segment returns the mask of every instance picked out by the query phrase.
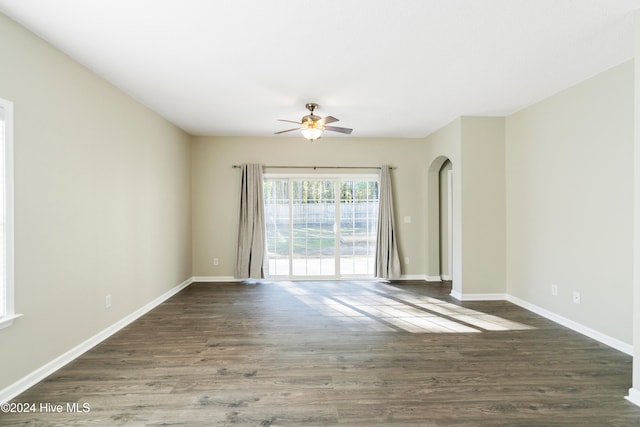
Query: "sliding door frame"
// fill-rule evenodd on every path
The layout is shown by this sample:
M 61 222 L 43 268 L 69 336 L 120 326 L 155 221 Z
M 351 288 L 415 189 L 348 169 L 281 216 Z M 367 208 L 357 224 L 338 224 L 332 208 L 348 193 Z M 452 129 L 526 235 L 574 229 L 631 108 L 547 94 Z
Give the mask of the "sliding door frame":
M 288 173 L 265 173 L 263 177 L 264 181 L 273 180 L 287 180 L 289 188 L 288 202 L 289 204 L 289 221 L 288 225 L 289 239 L 288 257 L 289 255 L 288 275 L 269 275 L 270 278 L 297 280 L 333 280 L 342 278 L 357 279 L 368 279 L 373 278 L 373 271 L 369 274 L 365 275 L 361 274 L 351 274 L 345 275 L 341 274 L 341 216 L 341 194 L 342 184 L 346 181 L 356 181 L 360 180 L 364 182 L 368 181 L 377 183 L 379 186 L 379 174 L 365 174 L 361 173 L 357 174 L 322 174 Z M 293 230 L 294 226 L 293 215 L 293 206 L 294 198 L 291 192 L 293 187 L 291 182 L 304 180 L 313 181 L 332 181 L 334 189 L 333 194 L 333 204 L 335 208 L 334 247 L 334 275 L 293 275 L 294 266 L 293 264 L 294 256 L 293 248 L 294 242 Z M 265 196 L 265 203 L 268 201 Z

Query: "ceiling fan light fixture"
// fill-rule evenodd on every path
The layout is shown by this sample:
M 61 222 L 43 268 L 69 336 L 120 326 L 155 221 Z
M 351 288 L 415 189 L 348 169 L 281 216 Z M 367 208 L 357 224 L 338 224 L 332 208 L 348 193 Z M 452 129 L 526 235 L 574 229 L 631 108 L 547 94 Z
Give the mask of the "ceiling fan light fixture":
M 321 128 L 313 127 L 305 127 L 301 129 L 301 132 L 304 138 L 308 140 L 313 141 L 319 139 L 323 133 L 323 131 Z
M 338 119 L 332 116 L 327 116 L 323 118 L 314 114 L 314 111 L 317 109 L 318 105 L 314 103 L 309 103 L 304 106 L 309 110 L 309 114 L 304 116 L 300 122 L 282 119 L 277 119 L 279 121 L 295 123 L 301 126 L 299 127 L 276 132 L 273 133 L 277 135 L 298 130 L 300 130 L 303 137 L 309 141 L 313 141 L 318 139 L 322 136 L 324 131 L 336 132 L 350 135 L 353 129 L 334 126 L 326 126 L 327 124 L 339 121 Z

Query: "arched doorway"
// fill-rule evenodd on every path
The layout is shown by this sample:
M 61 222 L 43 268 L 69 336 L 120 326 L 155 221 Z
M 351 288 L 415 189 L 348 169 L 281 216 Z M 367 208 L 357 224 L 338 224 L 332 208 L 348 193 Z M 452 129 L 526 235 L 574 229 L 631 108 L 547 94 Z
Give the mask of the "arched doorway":
M 439 242 L 440 268 L 440 276 L 443 281 L 452 281 L 452 271 L 453 247 L 452 243 L 453 227 L 453 199 L 452 195 L 453 173 L 451 160 L 447 160 L 442 166 L 439 172 Z
M 452 280 L 453 276 L 453 165 L 450 159 L 445 156 L 438 156 L 431 164 L 428 169 L 427 198 L 427 269 L 427 280 L 431 281 Z

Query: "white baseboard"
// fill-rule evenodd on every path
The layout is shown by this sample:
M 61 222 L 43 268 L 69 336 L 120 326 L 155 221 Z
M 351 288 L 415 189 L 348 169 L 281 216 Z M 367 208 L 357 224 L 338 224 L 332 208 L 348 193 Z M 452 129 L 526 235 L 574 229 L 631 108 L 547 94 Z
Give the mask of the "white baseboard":
M 237 279 L 232 276 L 195 276 L 191 278 L 193 283 L 202 283 L 225 282 L 238 282 L 242 279 Z
M 638 390 L 634 388 L 630 388 L 628 396 L 624 397 L 628 400 L 638 406 L 640 406 L 640 390 Z
M 617 339 L 597 331 L 538 306 L 516 297 L 506 294 L 506 300 L 548 319 L 602 343 L 629 355 L 633 356 L 633 345 L 628 344 Z M 640 396 L 635 396 L 636 397 L 640 403 Z
M 162 303 L 192 283 L 192 278 L 190 278 L 163 294 L 129 315 L 90 338 L 56 358 L 47 363 L 4 389 L 0 390 L 0 403 L 6 403 L 56 371 L 69 363 L 86 352 Z
M 456 290 L 451 289 L 450 296 L 451 296 L 459 301 L 486 301 L 507 300 L 507 294 L 497 293 L 491 293 L 464 294 Z
M 442 275 L 440 276 L 441 280 L 446 281 L 451 281 L 452 279 L 452 277 L 448 275 Z
M 460 298 L 456 298 L 462 301 L 486 301 L 507 300 L 507 294 L 499 293 L 479 293 L 477 294 L 460 294 Z
M 428 281 L 427 276 L 423 275 L 403 275 L 398 279 L 395 280 L 417 280 Z
M 441 276 L 422 276 L 423 278 L 423 280 L 425 280 L 429 282 L 440 282 L 441 280 Z

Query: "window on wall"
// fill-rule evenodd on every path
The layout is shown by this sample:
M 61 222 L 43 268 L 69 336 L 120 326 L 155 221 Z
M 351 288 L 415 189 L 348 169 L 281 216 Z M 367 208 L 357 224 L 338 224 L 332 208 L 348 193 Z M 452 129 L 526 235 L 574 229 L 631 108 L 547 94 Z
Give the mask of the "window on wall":
M 264 182 L 264 192 L 269 274 L 273 277 L 335 278 L 348 276 L 373 277 L 378 211 L 378 175 L 354 176 L 328 176 L 266 175 Z
M 13 297 L 13 103 L 0 98 L 0 228 L 0 328 L 9 326 L 15 317 Z

